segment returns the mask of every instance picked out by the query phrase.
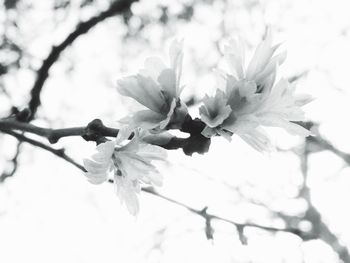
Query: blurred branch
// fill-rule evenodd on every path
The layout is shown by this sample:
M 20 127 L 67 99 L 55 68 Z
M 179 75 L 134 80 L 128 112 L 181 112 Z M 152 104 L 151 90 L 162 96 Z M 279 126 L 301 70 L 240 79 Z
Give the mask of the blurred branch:
M 322 150 L 327 150 L 332 152 L 339 157 L 346 163 L 349 165 L 350 165 L 350 154 L 344 152 L 338 149 L 331 143 L 327 140 L 319 136 L 313 136 L 309 138 L 308 139 L 308 146 L 312 153 L 313 152 L 314 152 Z
M 12 163 L 12 167 L 11 171 L 7 171 L 3 172 L 0 176 L 0 183 L 4 182 L 8 177 L 12 177 L 16 172 L 18 168 L 18 160 L 20 153 L 20 151 L 22 143 L 21 141 L 18 141 L 16 147 L 16 152 L 14 156 L 9 162 Z
M 43 62 L 40 68 L 37 73 L 37 77 L 33 87 L 31 91 L 31 97 L 28 106 L 31 112 L 31 116 L 29 117 L 29 121 L 33 119 L 37 110 L 41 103 L 40 99 L 40 95 L 45 82 L 48 79 L 49 71 L 52 66 L 58 59 L 62 52 L 76 40 L 80 36 L 88 32 L 92 28 L 104 20 L 117 14 L 121 14 L 129 9 L 132 3 L 139 0 L 117 0 L 112 3 L 107 10 L 103 11 L 98 15 L 91 18 L 87 21 L 79 23 L 76 28 L 73 32 L 69 34 L 63 42 L 58 45 L 53 47 L 49 55 Z
M 55 149 L 43 143 L 27 137 L 11 130 L 2 129 L 1 131 L 16 138 L 17 140 L 21 142 L 25 142 L 42 149 L 48 151 L 57 156 L 61 158 L 75 166 L 81 170 L 85 172 L 86 171 L 84 167 L 76 162 L 64 152 L 64 149 Z
M 330 148 L 330 150 L 334 150 L 339 151 L 335 148 L 331 147 L 324 139 L 310 136 L 305 140 L 304 152 L 300 156 L 301 166 L 301 170 L 304 178 L 303 185 L 300 191 L 300 196 L 304 198 L 308 205 L 308 208 L 303 219 L 308 221 L 312 223 L 312 231 L 317 238 L 319 238 L 332 247 L 332 248 L 338 255 L 341 260 L 345 263 L 350 263 L 350 256 L 347 246 L 342 245 L 338 237 L 332 232 L 328 226 L 323 220 L 321 215 L 317 208 L 314 206 L 311 200 L 310 188 L 307 186 L 308 168 L 308 159 L 311 152 L 310 149 L 310 143 L 317 143 L 324 147 Z
M 249 227 L 256 228 L 264 230 L 271 232 L 285 232 L 293 234 L 299 236 L 303 241 L 316 238 L 312 234 L 305 232 L 295 228 L 278 228 L 251 223 L 239 223 L 207 212 L 208 207 L 198 210 L 180 202 L 170 198 L 158 193 L 152 188 L 142 188 L 143 191 L 151 194 L 170 202 L 185 208 L 189 211 L 200 216 L 205 220 L 206 224 L 206 234 L 207 238 L 212 238 L 213 233 L 211 227 L 211 220 L 217 220 L 225 222 L 231 224 L 235 226 L 239 232 L 243 232 L 244 228 Z M 208 235 L 208 229 L 211 232 Z

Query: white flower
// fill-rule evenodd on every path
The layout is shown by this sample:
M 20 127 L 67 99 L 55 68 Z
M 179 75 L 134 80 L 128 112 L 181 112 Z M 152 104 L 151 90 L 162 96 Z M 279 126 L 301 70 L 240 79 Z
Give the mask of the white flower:
M 201 120 L 206 124 L 206 128 L 202 132 L 203 136 L 210 137 L 216 135 L 220 135 L 229 140 L 232 134 L 236 134 L 256 149 L 260 151 L 267 150 L 271 150 L 272 146 L 267 135 L 261 126 L 269 126 L 282 128 L 292 134 L 303 136 L 311 135 L 309 131 L 294 122 L 305 120 L 304 113 L 300 107 L 311 101 L 308 96 L 298 96 L 294 95 L 295 87 L 291 87 L 287 81 L 283 79 L 278 82 L 272 89 L 265 88 L 261 93 L 257 93 L 257 88 L 255 82 L 237 81 L 228 76 L 227 80 L 227 87 L 225 92 L 218 90 L 215 96 L 211 98 L 207 97 L 203 100 L 203 104 L 200 109 Z
M 92 161 L 88 159 L 84 159 L 84 166 L 87 171 L 85 175 L 87 176 L 88 181 L 94 184 L 100 184 L 108 180 L 109 173 L 112 169 L 113 165 L 112 157 L 114 153 L 115 145 L 115 141 L 109 141 L 100 144 L 96 147 L 97 153 L 91 156 Z
M 295 86 L 291 86 L 287 80 L 282 79 L 275 85 L 276 66 L 281 63 L 285 55 L 273 55 L 277 47 L 272 45 L 270 32 L 267 37 L 258 47 L 247 69 L 245 69 L 244 62 L 244 51 L 241 45 L 237 42 L 231 41 L 231 45 L 226 48 L 226 53 L 230 63 L 234 75 L 230 74 L 221 74 L 224 80 L 225 86 L 225 91 L 218 90 L 214 97 L 210 97 L 206 96 L 200 109 L 200 114 L 202 121 L 207 125 L 201 133 L 207 137 L 218 135 L 230 140 L 232 134 L 236 134 L 253 147 L 259 151 L 272 150 L 272 145 L 268 136 L 261 126 L 280 127 L 292 134 L 303 136 L 309 136 L 310 132 L 294 122 L 305 120 L 304 112 L 300 107 L 311 101 L 309 96 L 305 95 L 295 95 Z
M 148 144 L 139 135 L 137 129 L 133 138 L 128 143 L 124 144 L 130 134 L 130 130 L 125 130 L 121 129 L 116 140 L 103 143 L 97 146 L 97 153 L 92 156 L 92 160 L 84 159 L 84 165 L 87 171 L 86 176 L 91 183 L 98 184 L 102 183 L 108 180 L 112 172 L 116 188 L 116 193 L 122 203 L 125 203 L 129 211 L 132 215 L 136 215 L 139 210 L 139 204 L 137 196 L 141 189 L 141 184 L 146 184 L 162 186 L 162 177 L 157 169 L 151 162 L 155 160 L 165 160 L 166 156 L 166 151 L 161 147 Z
M 268 29 L 265 39 L 260 43 L 256 49 L 254 54 L 250 62 L 246 68 L 245 63 L 245 48 L 241 40 L 230 40 L 227 46 L 225 46 L 225 56 L 230 67 L 231 73 L 237 80 L 241 80 L 252 81 L 256 83 L 258 93 L 266 87 L 271 88 L 274 83 L 276 75 L 276 67 L 284 62 L 286 56 L 286 52 L 277 55 L 273 55 L 279 46 L 280 45 L 272 45 L 272 38 L 271 31 Z
M 266 126 L 278 127 L 283 128 L 290 133 L 306 137 L 311 134 L 309 131 L 294 122 L 301 121 L 305 121 L 305 115 L 301 107 L 311 101 L 311 97 L 306 95 L 298 96 L 294 95 L 295 90 L 295 86 L 290 85 L 288 81 L 282 78 L 272 89 L 267 89 L 262 92 L 260 102 L 255 115 L 261 125 Z
M 157 57 L 153 57 L 146 59 L 143 69 L 136 75 L 126 77 L 118 81 L 118 88 L 119 94 L 133 98 L 148 109 L 134 113 L 132 117 L 125 118 L 120 122 L 129 124 L 132 128 L 140 127 L 145 129 L 162 130 L 166 128 L 180 128 L 187 113 L 186 105 L 182 102 L 179 97 L 182 90 L 180 87 L 180 81 L 182 69 L 183 52 L 182 51 L 182 42 L 175 41 L 171 44 L 169 52 L 170 60 L 170 65 L 166 66 L 161 59 Z

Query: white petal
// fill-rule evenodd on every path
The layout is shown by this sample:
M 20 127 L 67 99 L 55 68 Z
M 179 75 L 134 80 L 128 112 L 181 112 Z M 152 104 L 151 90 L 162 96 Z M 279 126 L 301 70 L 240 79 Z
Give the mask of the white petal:
M 262 119 L 261 120 L 261 124 L 265 126 L 279 127 L 284 129 L 288 132 L 293 135 L 299 135 L 305 137 L 309 136 L 311 134 L 310 131 L 297 124 L 290 122 L 281 118 L 275 117 L 276 118 L 270 117 L 266 117 Z
M 109 164 L 107 163 L 101 163 L 92 161 L 88 159 L 84 159 L 83 161 L 85 169 L 89 172 L 94 173 L 103 173 L 109 170 Z
M 115 142 L 119 144 L 124 141 L 128 139 L 133 131 L 133 129 L 129 126 L 124 126 L 120 128 Z
M 265 152 L 263 151 L 269 152 L 273 150 L 273 147 L 270 139 L 264 130 L 259 128 L 255 128 L 257 129 L 250 130 L 249 132 L 242 134 L 238 134 L 244 141 L 257 150 L 261 152 Z
M 115 175 L 114 180 L 116 187 L 116 193 L 122 203 L 125 203 L 130 214 L 131 214 L 135 216 L 138 214 L 139 210 L 139 202 L 137 196 L 137 192 L 136 188 L 133 184 L 133 182 L 124 177 L 120 176 L 116 176 Z
M 108 141 L 103 143 L 102 143 L 98 145 L 97 146 L 96 148 L 98 152 L 99 152 L 107 157 L 110 157 L 113 153 L 115 146 L 115 142 L 113 141 Z
M 158 126 L 160 122 L 167 118 L 163 115 L 159 113 L 149 110 L 145 110 L 143 111 L 139 111 L 133 114 L 133 116 L 126 119 L 129 122 L 125 122 L 127 123 L 134 129 L 139 127 L 145 129 L 152 129 Z
M 85 175 L 90 183 L 95 184 L 100 184 L 106 181 L 107 181 L 108 177 L 108 174 L 106 173 L 94 173 L 89 172 L 85 173 Z
M 166 66 L 162 60 L 158 57 L 150 57 L 146 59 L 144 63 L 144 68 L 143 72 L 145 73 L 153 79 L 157 79 L 160 74 L 166 67 Z
M 160 113 L 163 106 L 165 102 L 165 99 L 161 91 L 160 87 L 152 78 L 139 75 L 133 76 L 124 78 L 118 81 L 118 90 L 121 95 L 130 97 L 134 99 L 141 104 L 154 111 Z
M 165 119 L 162 120 L 159 124 L 160 129 L 163 130 L 164 130 L 171 121 L 173 115 L 176 107 L 176 99 L 174 98 L 170 106 L 170 108 Z
M 158 82 L 160 83 L 162 88 L 167 96 L 168 99 L 175 98 L 177 97 L 176 82 L 176 75 L 173 69 L 164 69 L 161 73 L 158 78 Z

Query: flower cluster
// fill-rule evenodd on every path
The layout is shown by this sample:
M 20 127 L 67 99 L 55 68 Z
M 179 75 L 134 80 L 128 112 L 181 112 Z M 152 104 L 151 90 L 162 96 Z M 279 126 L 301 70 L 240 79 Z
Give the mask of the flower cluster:
M 144 69 L 140 70 L 139 74 L 126 77 L 118 81 L 118 90 L 121 95 L 127 96 L 132 98 L 147 108 L 147 109 L 136 112 L 133 116 L 125 118 L 120 121 L 134 128 L 139 127 L 146 129 L 151 129 L 154 131 L 158 131 L 166 129 L 180 129 L 187 113 L 187 106 L 179 99 L 182 89 L 180 86 L 180 81 L 182 70 L 182 66 L 183 54 L 182 49 L 183 43 L 179 41 L 175 41 L 171 44 L 169 52 L 170 65 L 166 66 L 164 62 L 158 57 L 147 58 L 144 64 Z
M 200 108 L 200 115 L 202 120 L 206 125 L 205 129 L 201 132 L 204 136 L 209 137 L 216 135 L 220 135 L 230 140 L 232 134 L 236 134 L 253 147 L 260 151 L 266 151 L 270 150 L 272 146 L 269 139 L 262 126 L 270 126 L 283 128 L 292 134 L 307 136 L 309 135 L 309 131 L 294 122 L 300 121 L 304 121 L 304 112 L 299 108 L 310 101 L 310 97 L 306 95 L 301 95 L 297 96 L 294 94 L 295 88 L 284 79 L 282 79 L 275 83 L 277 66 L 281 64 L 285 58 L 285 53 L 274 55 L 278 45 L 273 46 L 270 32 L 266 37 L 257 48 L 249 64 L 245 68 L 245 57 L 244 46 L 239 41 L 231 40 L 225 49 L 225 56 L 232 72 L 222 74 L 220 77 L 224 79 L 225 86 L 225 90 L 218 89 L 213 97 L 206 96 L 203 100 L 203 104 Z
M 165 160 L 166 154 L 165 150 L 157 145 L 162 145 L 170 141 L 171 137 L 165 130 L 177 129 L 190 133 L 189 139 L 183 148 L 185 153 L 191 154 L 199 149 L 209 147 L 211 136 L 222 136 L 228 140 L 235 133 L 258 151 L 269 151 L 272 147 L 268 136 L 262 126 L 280 127 L 293 134 L 308 136 L 310 132 L 296 123 L 304 120 L 304 114 L 301 107 L 310 101 L 310 97 L 305 95 L 294 95 L 295 88 L 283 78 L 276 82 L 276 75 L 277 67 L 285 60 L 285 53 L 275 55 L 278 45 L 272 45 L 271 33 L 268 33 L 266 37 L 256 49 L 251 61 L 246 67 L 244 47 L 240 41 L 231 40 L 225 48 L 225 56 L 230 67 L 230 72 L 220 74 L 225 87 L 217 90 L 214 96 L 205 96 L 199 109 L 201 119 L 192 120 L 188 113 L 187 106 L 180 100 L 180 95 L 183 88 L 180 84 L 182 69 L 183 54 L 181 41 L 175 41 L 171 44 L 169 52 L 170 61 L 168 65 L 159 58 L 155 57 L 149 58 L 144 62 L 144 69 L 140 70 L 138 74 L 126 77 L 118 81 L 118 90 L 120 94 L 132 98 L 146 108 L 120 120 L 124 127 L 120 131 L 115 141 L 107 141 L 97 146 L 97 153 L 84 161 L 87 179 L 94 184 L 99 184 L 109 180 L 113 180 L 116 186 L 116 192 L 121 201 L 125 203 L 130 213 L 136 215 L 139 210 L 137 195 L 140 191 L 142 184 L 158 186 L 162 184 L 162 178 L 152 161 L 157 160 Z M 189 147 L 193 147 L 188 151 L 184 149 Z
M 94 184 L 100 184 L 108 180 L 111 175 L 116 186 L 116 193 L 122 203 L 125 203 L 130 213 L 136 215 L 139 210 L 139 204 L 137 196 L 141 189 L 141 183 L 158 186 L 162 185 L 162 177 L 151 161 L 157 160 L 164 161 L 166 158 L 166 152 L 163 148 L 147 143 L 142 133 L 136 129 L 134 136 L 129 142 L 125 143 L 130 135 L 129 130 L 121 129 L 115 141 L 109 141 L 102 143 L 97 146 L 97 153 L 92 156 L 92 160 L 88 159 L 84 159 L 84 165 L 87 171 L 86 176 L 89 181 Z

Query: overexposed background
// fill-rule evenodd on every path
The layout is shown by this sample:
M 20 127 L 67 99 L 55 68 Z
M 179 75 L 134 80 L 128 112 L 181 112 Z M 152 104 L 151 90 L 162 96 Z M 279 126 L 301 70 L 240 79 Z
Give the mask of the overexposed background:
M 117 16 L 100 23 L 66 49 L 51 71 L 42 93 L 42 105 L 34 122 L 38 125 L 59 128 L 85 125 L 95 118 L 101 118 L 106 125 L 115 126 L 117 120 L 126 115 L 135 107 L 131 101 L 118 95 L 116 88 L 116 79 L 139 70 L 147 56 L 154 55 L 165 57 L 169 43 L 176 36 L 185 40 L 185 59 L 183 68 L 184 100 L 194 98 L 198 100 L 215 89 L 214 67 L 224 67 L 220 52 L 225 39 L 240 36 L 247 42 L 250 54 L 263 37 L 267 26 L 271 26 L 275 41 L 283 43 L 280 50 L 288 50 L 288 56 L 279 73 L 287 77 L 302 76 L 297 79 L 297 92 L 311 94 L 316 100 L 305 107 L 308 119 L 319 124 L 319 134 L 343 152 L 350 152 L 349 136 L 350 89 L 348 85 L 350 62 L 350 2 L 346 0 L 263 0 L 217 1 L 203 0 L 143 0 L 132 5 L 132 13 L 126 25 L 122 16 Z M 146 193 L 140 194 L 141 210 L 137 218 L 130 216 L 115 195 L 110 184 L 95 186 L 88 183 L 81 171 L 51 154 L 23 143 L 17 173 L 0 184 L 0 263 L 29 262 L 223 262 L 339 262 L 338 255 L 327 242 L 318 239 L 304 242 L 297 236 L 286 233 L 274 233 L 246 227 L 247 244 L 242 244 L 233 225 L 213 220 L 214 240 L 206 240 L 204 219 L 181 207 Z M 208 212 L 243 223 L 247 222 L 276 227 L 287 227 L 280 215 L 304 217 L 309 205 L 299 194 L 304 178 L 301 167 L 303 140 L 276 129 L 268 129 L 279 150 L 268 155 L 260 154 L 235 137 L 230 144 L 221 138 L 214 138 L 209 153 L 202 155 L 186 156 L 180 151 L 169 151 L 169 162 L 160 166 L 165 185 L 157 190 L 163 194 L 197 209 L 208 207 Z M 0 63 L 11 64 L 7 73 L 0 76 L 0 115 L 5 117 L 12 105 L 25 106 L 38 69 L 53 45 L 57 45 L 74 29 L 76 24 L 108 8 L 110 1 L 104 0 L 40 1 L 18 0 L 15 9 L 0 8 L 0 33 L 5 35 L 23 51 L 18 65 L 12 65 L 11 61 L 17 61 L 16 52 L 3 48 L 0 52 Z M 322 216 L 323 220 L 344 246 L 350 247 L 348 201 L 350 197 L 350 167 L 332 151 L 318 151 L 309 155 L 307 185 L 310 189 L 312 203 Z M 55 147 L 62 147 L 80 163 L 94 152 L 95 145 L 80 138 L 67 138 L 60 141 Z M 0 172 L 11 169 L 9 161 L 16 152 L 16 140 L 0 133 Z M 313 224 L 304 220 L 296 225 L 304 230 L 309 230 Z M 198 104 L 189 109 L 193 115 L 197 114 Z

